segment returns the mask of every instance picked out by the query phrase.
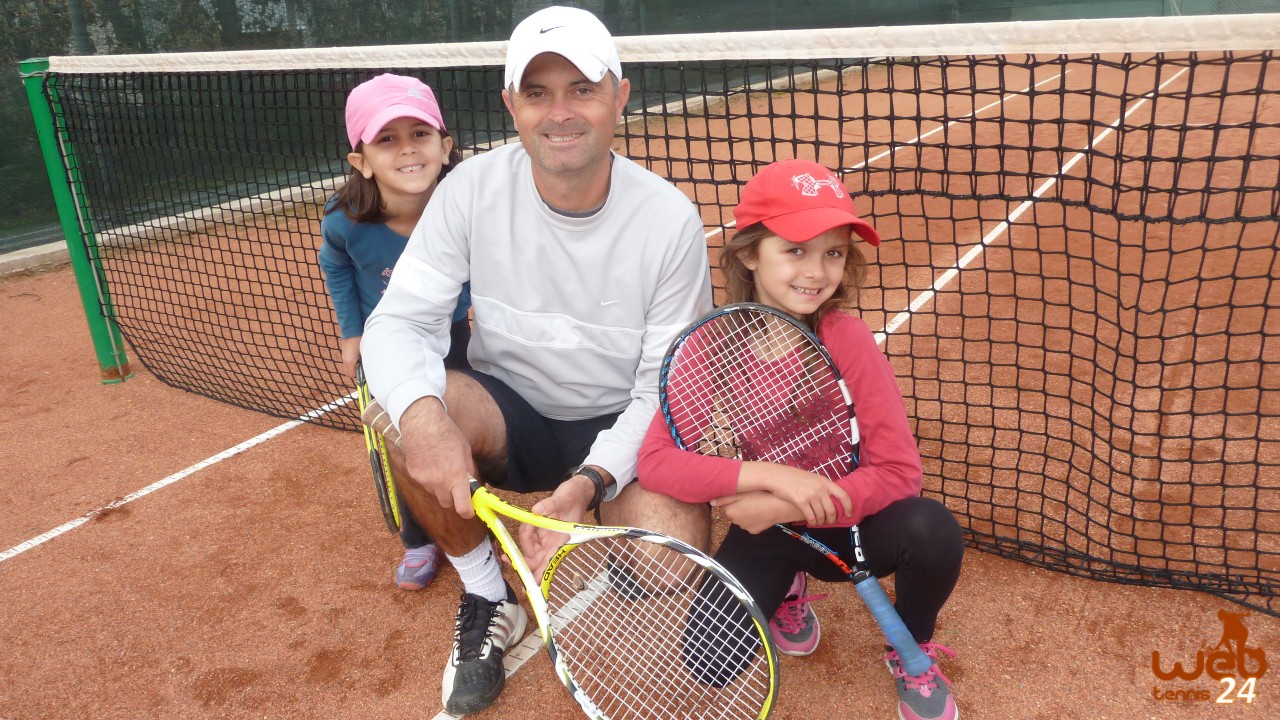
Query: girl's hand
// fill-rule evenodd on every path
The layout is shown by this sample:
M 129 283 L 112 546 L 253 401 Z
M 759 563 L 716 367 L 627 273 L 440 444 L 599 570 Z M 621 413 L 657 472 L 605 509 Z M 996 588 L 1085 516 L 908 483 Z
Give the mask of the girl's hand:
M 831 480 L 811 473 L 800 471 L 777 476 L 771 491 L 774 495 L 791 503 L 803 513 L 805 523 L 811 526 L 818 525 L 828 525 L 836 522 L 841 514 L 849 515 L 852 511 L 852 501 L 846 490 Z
M 738 489 L 740 493 L 763 490 L 793 505 L 807 525 L 829 525 L 837 522 L 841 514 L 850 515 L 853 509 L 852 499 L 846 490 L 834 482 L 815 474 L 788 466 L 758 462 L 745 462 L 740 475 Z
M 342 363 L 342 370 L 344 375 L 352 379 L 356 378 L 356 365 L 360 357 L 360 346 L 361 336 L 356 336 L 349 338 L 342 338 L 339 343 Z
M 798 509 L 789 502 L 765 491 L 752 491 L 714 499 L 711 503 L 713 507 L 721 508 L 728 519 L 750 533 L 757 534 L 779 523 L 793 522 L 799 519 Z

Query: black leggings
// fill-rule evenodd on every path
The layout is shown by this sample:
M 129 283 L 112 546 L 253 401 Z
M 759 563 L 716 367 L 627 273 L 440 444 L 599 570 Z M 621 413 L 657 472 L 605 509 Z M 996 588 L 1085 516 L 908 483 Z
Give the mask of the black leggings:
M 895 608 L 918 643 L 928 642 L 932 638 L 938 614 L 954 588 L 959 576 L 963 550 L 961 528 L 951 513 L 940 501 L 916 496 L 898 501 L 862 521 L 859 526 L 867 566 L 878 577 L 895 574 L 896 599 Z M 826 582 L 847 581 L 848 577 L 822 555 L 773 527 L 754 536 L 733 524 L 714 558 L 741 581 L 767 617 L 771 617 L 783 600 L 798 570 Z M 809 533 L 848 560 L 853 557 L 849 528 L 814 528 Z

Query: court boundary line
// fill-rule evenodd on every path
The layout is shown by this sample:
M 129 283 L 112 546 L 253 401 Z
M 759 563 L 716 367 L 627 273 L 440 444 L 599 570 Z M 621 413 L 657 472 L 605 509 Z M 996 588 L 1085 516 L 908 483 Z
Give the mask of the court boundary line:
M 112 501 L 81 516 L 25 541 L 0 553 L 0 563 L 4 562 L 56 538 L 110 511 L 153 493 L 217 463 L 232 457 L 348 404 L 355 399 L 355 393 L 346 396 L 268 430 L 138 490 Z
M 974 260 L 979 257 L 992 242 L 1004 235 L 1011 225 L 1076 165 L 1087 153 L 1113 133 L 1120 123 L 1146 104 L 1168 85 L 1182 76 L 1189 68 L 1183 67 L 1172 76 L 1142 96 L 1094 137 L 1034 190 L 1031 198 L 1023 201 L 1013 210 L 1009 212 L 1006 218 L 989 231 L 949 268 L 936 278 L 930 288 L 920 293 L 880 331 L 874 334 L 877 344 L 884 345 L 889 333 L 894 332 L 909 320 L 911 315 L 927 304 L 964 269 Z

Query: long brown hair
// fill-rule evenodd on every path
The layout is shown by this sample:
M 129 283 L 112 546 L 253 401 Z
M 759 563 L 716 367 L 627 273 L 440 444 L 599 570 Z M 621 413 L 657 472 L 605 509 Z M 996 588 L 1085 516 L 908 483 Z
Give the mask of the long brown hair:
M 724 246 L 721 253 L 720 266 L 725 279 L 726 303 L 749 302 L 758 302 L 754 273 L 746 266 L 746 262 L 757 256 L 759 243 L 765 238 L 775 234 L 762 223 L 756 223 L 739 230 Z M 867 265 L 865 257 L 851 238 L 844 268 L 844 275 L 835 293 L 812 314 L 800 319 L 815 331 L 823 318 L 831 311 L 840 309 L 849 310 L 856 307 L 858 295 L 865 279 Z
M 384 210 L 384 204 L 375 179 L 365 177 L 357 168 L 351 167 L 346 183 L 336 194 L 334 203 L 325 214 L 341 209 L 354 221 L 360 223 L 385 223 L 388 219 Z M 437 185 L 463 158 L 461 150 L 455 142 L 448 156 L 448 163 L 442 165 L 437 181 Z M 442 129 L 438 133 L 442 142 L 451 135 Z M 361 142 L 354 150 L 359 153 L 365 144 Z

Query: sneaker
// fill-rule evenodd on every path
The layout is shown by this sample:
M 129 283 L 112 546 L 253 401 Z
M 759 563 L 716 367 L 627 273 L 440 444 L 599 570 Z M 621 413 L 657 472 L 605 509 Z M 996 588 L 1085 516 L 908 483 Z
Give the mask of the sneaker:
M 456 619 L 454 645 L 442 679 L 442 699 L 447 713 L 459 716 L 484 710 L 496 699 L 505 684 L 504 653 L 524 635 L 528 616 L 516 600 L 513 589 L 507 585 L 507 600 L 491 603 L 478 595 L 463 593 Z
M 932 642 L 920 644 L 920 649 L 934 661 L 925 673 L 915 676 L 908 676 L 901 663 L 898 653 L 888 646 L 883 657 L 895 680 L 899 697 L 898 715 L 901 720 L 957 720 L 959 716 L 949 681 L 940 670 L 937 663 L 939 652 L 951 658 L 956 654 L 948 647 Z
M 399 588 L 412 591 L 422 590 L 433 581 L 439 569 L 441 553 L 437 545 L 429 544 L 418 548 L 407 549 L 395 573 L 395 581 Z
M 805 572 L 797 572 L 785 599 L 775 612 L 769 623 L 772 639 L 779 652 L 793 656 L 807 656 L 815 651 L 820 641 L 820 626 L 817 616 L 809 603 L 825 598 L 827 595 L 806 596 L 807 580 Z

